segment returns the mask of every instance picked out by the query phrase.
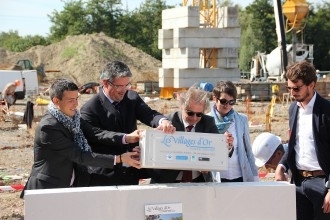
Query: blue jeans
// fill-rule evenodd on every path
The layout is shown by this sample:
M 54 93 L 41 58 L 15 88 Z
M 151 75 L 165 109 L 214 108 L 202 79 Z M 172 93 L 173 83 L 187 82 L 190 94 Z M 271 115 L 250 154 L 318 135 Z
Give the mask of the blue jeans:
M 306 178 L 301 176 L 299 181 L 295 183 L 296 185 L 296 202 L 297 220 L 330 220 L 330 213 L 323 213 L 322 204 L 323 206 L 324 198 L 328 191 L 325 185 L 326 180 L 325 177 L 310 177 Z

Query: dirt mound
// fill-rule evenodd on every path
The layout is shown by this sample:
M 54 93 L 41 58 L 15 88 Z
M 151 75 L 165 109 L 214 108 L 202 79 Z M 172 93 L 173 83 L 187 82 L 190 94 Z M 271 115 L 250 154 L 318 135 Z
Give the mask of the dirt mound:
M 161 67 L 161 62 L 140 50 L 120 40 L 111 38 L 102 33 L 97 34 L 69 36 L 63 41 L 47 46 L 36 46 L 24 52 L 18 53 L 14 53 L 0 49 L 0 66 L 6 66 L 15 64 L 18 59 L 30 59 L 35 67 L 43 64 L 46 71 L 57 70 L 61 72 L 50 72 L 46 73 L 46 79 L 50 81 L 60 77 L 65 77 L 74 81 L 79 85 L 91 82 L 99 82 L 99 74 L 105 63 L 110 61 L 119 60 L 127 64 L 130 68 L 133 74 L 132 82 L 148 80 L 158 81 L 158 68 Z

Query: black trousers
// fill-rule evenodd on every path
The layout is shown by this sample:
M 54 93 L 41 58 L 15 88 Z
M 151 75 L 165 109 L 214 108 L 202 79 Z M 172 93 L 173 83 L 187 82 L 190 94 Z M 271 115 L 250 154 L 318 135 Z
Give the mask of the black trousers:
M 297 220 L 330 220 L 330 213 L 323 213 L 322 207 L 324 200 L 326 194 L 327 194 L 328 190 L 325 186 L 326 178 L 325 176 L 313 177 L 309 177 L 305 178 L 297 174 L 296 183 L 295 181 L 296 189 L 296 204 Z
M 243 177 L 238 177 L 240 178 L 233 179 L 229 179 L 221 178 L 221 182 L 243 182 Z

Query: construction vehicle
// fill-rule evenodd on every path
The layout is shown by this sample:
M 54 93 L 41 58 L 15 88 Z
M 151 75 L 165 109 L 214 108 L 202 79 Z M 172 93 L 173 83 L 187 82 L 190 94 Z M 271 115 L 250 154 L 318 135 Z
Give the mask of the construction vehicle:
M 37 72 L 38 82 L 43 82 L 46 76 L 44 69 L 43 63 L 36 68 L 33 67 L 32 62 L 30 60 L 26 59 L 21 59 L 17 61 L 16 66 L 21 68 L 21 70 L 33 70 L 35 69 Z
M 44 64 L 41 64 L 34 68 L 31 61 L 27 59 L 21 59 L 17 61 L 16 66 L 15 64 L 16 69 L 19 68 L 22 70 L 35 70 L 37 71 L 38 81 L 39 83 L 44 81 L 46 77 L 46 73 L 55 72 L 62 72 L 59 70 L 45 70 L 44 68 Z
M 279 46 L 266 57 L 266 59 L 262 59 L 263 69 L 265 76 L 261 78 L 276 81 L 283 80 L 287 64 L 298 62 L 304 60 L 308 60 L 313 64 L 313 45 L 307 45 L 302 42 L 297 44 L 296 34 L 302 31 L 306 25 L 306 19 L 309 9 L 309 7 L 305 0 L 286 0 L 283 5 L 283 14 L 287 17 L 285 29 L 287 33 L 292 31 L 293 37 L 293 41 L 292 45 L 286 45 L 285 40 L 285 35 L 283 31 L 282 11 L 280 7 L 281 1 L 279 0 L 274 0 L 274 10 L 276 22 L 278 40 Z M 283 103 L 279 96 L 279 86 L 275 84 L 276 85 L 272 85 L 273 96 L 267 110 L 265 121 L 267 131 L 271 131 L 271 120 L 273 116 L 274 108 L 277 98 Z M 251 68 L 251 80 L 253 80 L 252 73 L 256 77 L 258 72 L 257 61 L 255 61 L 255 68 Z M 285 53 L 283 52 L 282 48 L 286 48 Z M 286 95 L 290 97 L 289 93 Z M 283 57 L 284 54 L 287 57 Z
M 285 70 L 287 65 L 304 60 L 308 60 L 313 63 L 313 45 L 302 43 L 296 43 L 296 34 L 302 32 L 306 25 L 306 17 L 309 11 L 308 6 L 305 0 L 288 0 L 282 5 L 283 13 L 286 16 L 285 33 L 292 32 L 293 36 L 293 43 L 286 46 L 282 11 L 280 6 L 281 2 L 278 0 L 274 0 L 274 11 L 276 23 L 276 30 L 278 38 L 278 42 L 279 46 L 273 50 L 270 54 L 261 53 L 259 52 L 252 58 L 250 74 L 250 81 L 284 81 Z M 281 49 L 286 47 L 286 50 Z
M 280 47 L 275 48 L 272 52 L 268 54 L 259 52 L 253 57 L 251 62 L 250 79 L 251 82 L 256 81 L 262 82 L 269 81 L 274 81 L 278 82 L 280 81 L 284 81 L 285 79 L 283 75 L 283 69 L 281 59 L 281 52 Z M 313 45 L 309 44 L 296 44 L 295 55 L 294 57 L 293 45 L 287 43 L 286 48 L 288 63 L 289 65 L 293 63 L 295 57 L 295 62 L 299 62 L 303 60 L 312 60 L 313 56 Z

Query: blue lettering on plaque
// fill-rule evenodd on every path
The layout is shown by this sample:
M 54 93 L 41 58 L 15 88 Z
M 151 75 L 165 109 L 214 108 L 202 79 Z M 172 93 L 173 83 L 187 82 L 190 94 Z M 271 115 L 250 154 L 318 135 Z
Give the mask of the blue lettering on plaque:
M 178 155 L 176 156 L 176 160 L 188 160 L 188 156 Z

